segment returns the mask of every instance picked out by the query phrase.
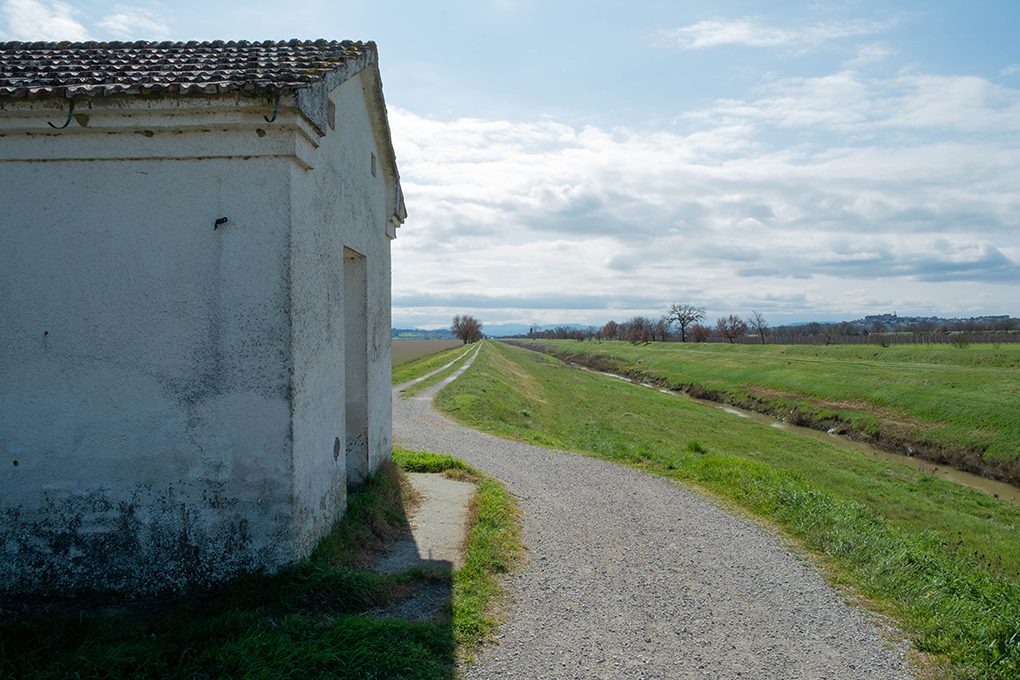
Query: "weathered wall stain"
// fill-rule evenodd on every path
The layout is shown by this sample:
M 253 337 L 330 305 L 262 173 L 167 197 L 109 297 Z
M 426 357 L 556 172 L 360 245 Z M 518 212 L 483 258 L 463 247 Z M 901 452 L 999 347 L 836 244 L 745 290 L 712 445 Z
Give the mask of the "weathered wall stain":
M 128 501 L 115 501 L 106 490 L 93 490 L 71 497 L 46 496 L 42 505 L 30 510 L 8 507 L 0 511 L 0 540 L 5 558 L 0 561 L 0 579 L 7 589 L 16 591 L 119 590 L 156 591 L 212 582 L 230 574 L 259 568 L 280 558 L 275 553 L 285 550 L 287 536 L 283 533 L 277 537 L 282 543 L 257 545 L 252 536 L 248 518 L 237 514 L 223 514 L 224 500 L 213 491 L 205 510 L 219 516 L 215 522 L 202 521 L 202 511 L 180 501 L 180 494 L 171 486 L 157 492 L 148 487 L 135 487 Z

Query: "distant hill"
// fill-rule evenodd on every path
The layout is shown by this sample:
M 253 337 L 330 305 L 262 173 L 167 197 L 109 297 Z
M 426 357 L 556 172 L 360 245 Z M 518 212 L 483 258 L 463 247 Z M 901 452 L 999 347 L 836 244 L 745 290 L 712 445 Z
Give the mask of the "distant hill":
M 487 325 L 483 323 L 482 329 L 484 334 L 491 337 L 503 337 L 527 333 L 530 327 L 529 325 L 521 324 L 499 324 Z
M 1008 330 L 1016 327 L 1018 320 L 1006 315 L 985 316 L 961 318 L 957 317 L 946 318 L 935 316 L 928 317 L 912 316 L 902 316 L 891 314 L 870 315 L 848 322 L 853 325 L 866 329 L 873 329 L 884 328 L 891 331 L 934 329 L 940 327 L 952 328 L 964 330 L 971 329 Z

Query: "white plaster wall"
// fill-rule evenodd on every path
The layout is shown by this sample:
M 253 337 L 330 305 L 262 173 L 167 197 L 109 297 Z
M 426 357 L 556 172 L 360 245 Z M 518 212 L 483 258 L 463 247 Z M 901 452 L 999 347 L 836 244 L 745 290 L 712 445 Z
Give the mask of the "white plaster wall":
M 291 245 L 294 373 L 294 483 L 299 553 L 306 554 L 342 514 L 346 495 L 344 398 L 343 253 L 344 246 L 366 256 L 368 299 L 368 448 L 373 471 L 391 455 L 390 361 L 390 242 L 387 236 L 387 189 L 375 135 L 367 109 L 369 99 L 363 88 L 364 73 L 335 89 L 330 96 L 336 107 L 334 129 L 327 129 L 318 149 L 307 157 L 313 171 L 292 167 L 293 231 Z M 375 175 L 371 174 L 373 153 L 377 158 Z M 339 442 L 339 456 L 334 457 L 334 446 Z
M 292 161 L 283 158 L 2 162 L 11 137 L 0 139 L 0 314 L 0 587 L 78 586 L 152 589 L 211 579 L 244 567 L 279 564 L 293 558 L 288 266 Z M 287 133 L 270 130 L 266 136 L 244 131 L 172 133 L 74 136 L 78 155 L 123 157 L 139 156 L 138 144 L 201 148 L 241 134 L 251 146 Z M 337 380 L 327 364 L 318 365 L 324 379 Z M 230 221 L 214 231 L 213 220 L 225 216 Z

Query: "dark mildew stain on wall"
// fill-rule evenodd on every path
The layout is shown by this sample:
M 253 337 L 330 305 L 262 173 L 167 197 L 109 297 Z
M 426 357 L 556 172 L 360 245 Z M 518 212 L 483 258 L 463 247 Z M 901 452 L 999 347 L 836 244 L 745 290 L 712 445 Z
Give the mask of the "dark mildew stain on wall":
M 207 490 L 200 505 L 182 502 L 181 494 L 172 486 L 156 490 L 146 484 L 135 488 L 128 501 L 114 501 L 103 488 L 61 497 L 47 495 L 40 506 L 29 511 L 14 506 L 0 510 L 0 589 L 21 592 L 72 592 L 82 590 L 132 590 L 146 592 L 181 589 L 187 585 L 213 582 L 231 574 L 279 561 L 276 547 L 254 546 L 248 518 L 238 512 L 222 513 L 224 507 L 238 508 L 239 500 L 225 497 L 220 490 Z

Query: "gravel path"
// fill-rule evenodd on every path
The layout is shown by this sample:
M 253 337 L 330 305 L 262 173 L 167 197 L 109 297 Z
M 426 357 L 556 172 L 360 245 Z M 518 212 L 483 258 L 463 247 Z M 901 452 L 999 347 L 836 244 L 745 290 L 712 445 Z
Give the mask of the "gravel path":
M 519 500 L 524 516 L 524 540 L 529 553 L 525 566 L 508 580 L 512 599 L 498 637 L 463 674 L 467 678 L 910 678 L 903 645 L 888 643 L 875 620 L 847 604 L 827 585 L 815 567 L 794 554 L 783 540 L 750 521 L 734 517 L 706 498 L 662 478 L 600 460 L 505 440 L 459 426 L 432 410 L 430 397 L 450 379 L 410 399 L 394 398 L 394 433 L 403 447 L 453 454 L 500 480 Z

